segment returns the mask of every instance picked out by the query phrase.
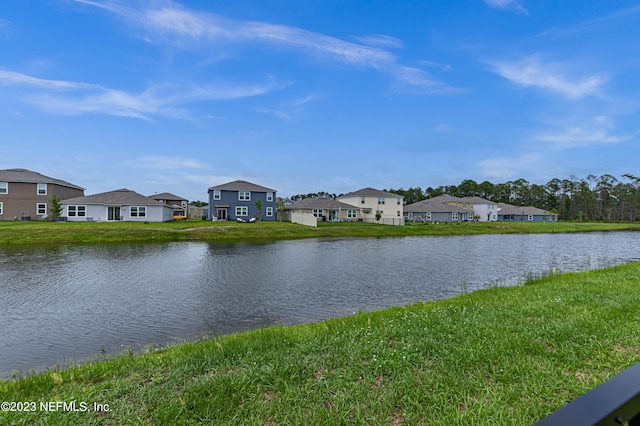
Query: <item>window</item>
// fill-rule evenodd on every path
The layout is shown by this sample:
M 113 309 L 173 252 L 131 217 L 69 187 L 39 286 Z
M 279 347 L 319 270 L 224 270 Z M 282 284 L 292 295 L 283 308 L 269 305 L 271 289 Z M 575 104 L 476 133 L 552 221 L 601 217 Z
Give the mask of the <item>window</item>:
M 322 217 L 322 214 L 323 210 L 321 209 L 313 209 L 313 216 L 317 217 Z
M 221 194 L 220 190 L 213 190 L 213 199 L 216 200 L 220 200 L 221 198 Z
M 473 218 L 474 214 L 472 213 L 468 213 L 467 216 L 467 220 L 472 221 L 473 221 L 474 217 Z
M 528 215 L 528 221 L 532 221 L 534 220 L 534 216 L 532 215 Z
M 250 201 L 251 199 L 251 192 L 249 191 L 239 191 L 239 198 L 237 198 L 241 201 Z
M 38 183 L 37 186 L 37 194 L 40 195 L 47 195 L 47 184 Z
M 273 216 L 273 207 L 266 207 L 266 216 L 269 217 Z
M 348 209 L 347 212 L 347 218 L 356 218 L 357 216 L 357 211 L 354 209 Z
M 378 200 L 378 204 L 380 204 L 384 205 L 385 203 L 385 198 L 383 197 L 379 197 Z
M 361 197 L 361 204 L 365 204 L 365 197 Z
M 0 182 L 0 194 L 8 194 L 8 182 Z
M 130 209 L 130 216 L 133 217 L 146 217 L 146 206 L 131 206 Z
M 248 207 L 246 206 L 236 206 L 235 213 L 236 216 L 248 216 Z
M 4 203 L 0 202 L 0 215 L 4 214 L 3 213 L 3 204 Z
M 467 208 L 467 204 L 468 203 L 464 202 L 462 207 L 465 209 Z
M 399 211 L 397 211 L 397 215 L 398 217 L 401 216 L 401 212 Z
M 401 198 L 397 198 L 397 205 L 401 205 L 402 201 L 402 200 Z
M 458 220 L 458 214 L 459 213 L 456 212 L 452 213 L 452 220 Z
M 37 203 L 37 215 L 45 215 L 47 211 L 47 204 L 45 203 Z
M 426 212 L 425 219 L 426 220 L 431 220 L 431 212 Z
M 76 205 L 69 205 L 67 208 L 67 215 L 70 217 L 85 217 L 86 215 L 86 206 Z
M 267 192 L 266 197 L 266 201 L 268 202 L 272 202 L 274 198 L 273 193 L 271 192 Z
M 379 214 L 382 215 L 385 213 L 381 210 L 377 210 L 376 213 L 377 216 Z

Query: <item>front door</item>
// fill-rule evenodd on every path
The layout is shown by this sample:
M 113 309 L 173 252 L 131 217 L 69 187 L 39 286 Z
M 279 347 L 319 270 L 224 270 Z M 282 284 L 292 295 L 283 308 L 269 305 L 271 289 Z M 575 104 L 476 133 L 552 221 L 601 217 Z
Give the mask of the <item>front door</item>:
M 110 221 L 117 221 L 121 220 L 121 216 L 120 207 L 118 206 L 108 206 L 108 215 L 107 220 Z
M 227 209 L 225 208 L 218 208 L 217 211 L 216 215 L 219 221 L 220 220 L 227 220 Z

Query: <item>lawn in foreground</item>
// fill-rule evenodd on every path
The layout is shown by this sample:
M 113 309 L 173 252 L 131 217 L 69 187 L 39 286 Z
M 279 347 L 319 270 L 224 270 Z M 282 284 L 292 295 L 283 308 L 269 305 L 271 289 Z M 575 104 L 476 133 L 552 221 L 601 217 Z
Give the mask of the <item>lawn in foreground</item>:
M 545 277 L 522 286 L 486 289 L 443 301 L 421 303 L 293 327 L 274 327 L 151 351 L 141 355 L 130 354 L 63 371 L 54 371 L 0 383 L 1 400 L 13 402 L 37 401 L 37 412 L 1 412 L 0 423 L 79 424 L 179 424 L 198 423 L 227 424 L 516 424 L 529 425 L 636 363 L 640 358 L 640 263 L 594 271 Z M 108 405 L 109 411 L 91 412 L 42 411 L 40 401 L 82 402 Z

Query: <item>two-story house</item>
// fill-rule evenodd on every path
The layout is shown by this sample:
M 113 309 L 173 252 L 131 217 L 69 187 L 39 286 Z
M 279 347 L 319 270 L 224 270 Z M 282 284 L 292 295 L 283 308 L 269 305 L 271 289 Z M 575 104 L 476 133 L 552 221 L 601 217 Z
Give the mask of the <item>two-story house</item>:
M 276 220 L 277 205 L 276 190 L 268 188 L 249 182 L 242 180 L 235 181 L 211 187 L 208 190 L 209 206 L 209 219 L 214 220 L 243 220 L 247 221 L 258 216 L 258 207 L 256 203 L 259 199 L 261 206 L 261 211 L 260 218 L 263 220 Z
M 175 219 L 187 218 L 188 206 L 188 200 L 180 197 L 171 193 L 165 192 L 158 194 L 150 195 L 149 197 L 162 202 L 172 207 L 174 211 L 173 215 Z
M 19 220 L 44 219 L 49 217 L 51 205 L 49 200 L 55 195 L 58 199 L 63 200 L 84 195 L 84 188 L 78 186 L 65 181 L 45 176 L 39 173 L 24 169 L 9 169 L 0 171 L 0 220 Z
M 382 224 L 399 225 L 404 225 L 403 210 L 404 206 L 404 197 L 397 194 L 371 188 L 364 188 L 357 191 L 342 195 L 337 198 L 340 202 L 355 206 L 361 209 L 361 213 L 364 221 L 369 222 L 377 222 Z

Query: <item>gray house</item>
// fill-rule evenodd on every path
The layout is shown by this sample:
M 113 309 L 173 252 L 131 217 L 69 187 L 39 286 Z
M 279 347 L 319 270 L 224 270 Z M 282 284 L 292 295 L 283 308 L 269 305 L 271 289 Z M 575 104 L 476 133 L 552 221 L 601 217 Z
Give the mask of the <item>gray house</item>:
M 466 207 L 462 207 L 462 202 L 459 206 L 454 203 L 450 203 L 450 199 L 443 197 L 437 197 L 425 200 L 405 206 L 404 209 L 406 220 L 413 222 L 455 222 L 472 221 L 474 216 L 473 210 Z
M 127 189 L 121 189 L 92 195 L 67 199 L 62 201 L 63 215 L 68 221 L 94 221 L 98 222 L 115 221 L 163 222 L 173 220 L 173 208 L 162 202 Z
M 259 199 L 261 203 L 261 220 L 276 220 L 277 205 L 276 190 L 268 188 L 249 182 L 241 180 L 235 181 L 208 188 L 209 206 L 209 219 L 214 220 L 234 220 L 247 221 L 257 216 L 257 208 L 256 203 Z
M 498 203 L 498 216 L 499 220 L 511 222 L 557 222 L 558 218 L 557 214 L 534 207 L 526 206 L 516 206 L 504 203 Z

